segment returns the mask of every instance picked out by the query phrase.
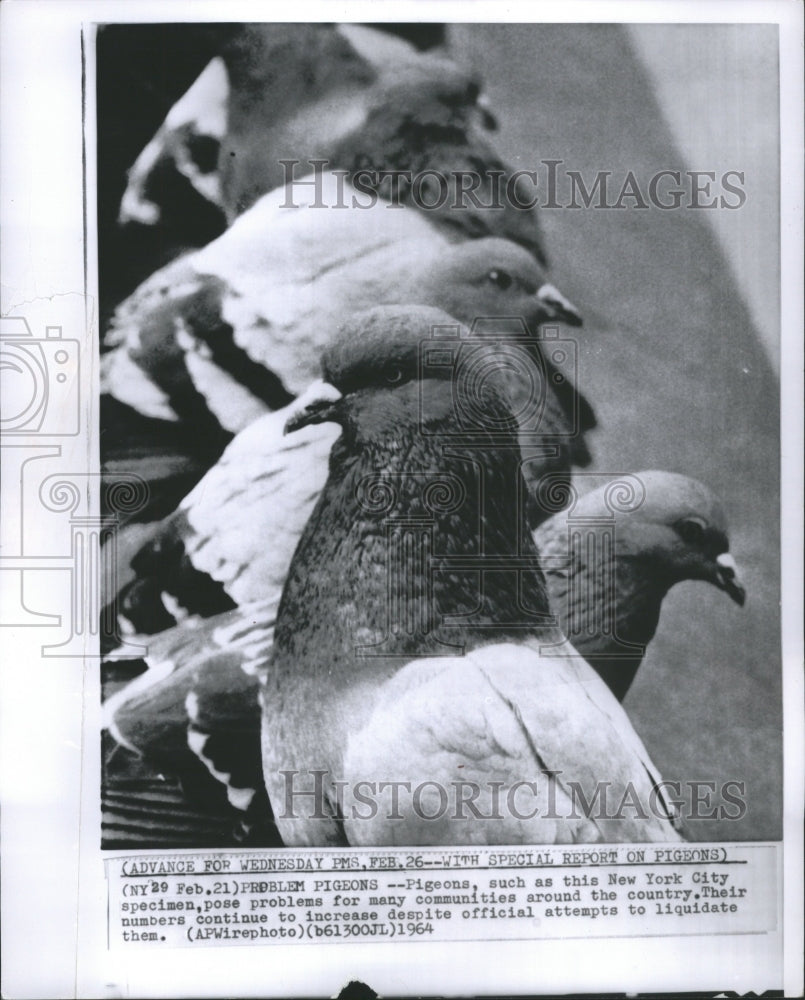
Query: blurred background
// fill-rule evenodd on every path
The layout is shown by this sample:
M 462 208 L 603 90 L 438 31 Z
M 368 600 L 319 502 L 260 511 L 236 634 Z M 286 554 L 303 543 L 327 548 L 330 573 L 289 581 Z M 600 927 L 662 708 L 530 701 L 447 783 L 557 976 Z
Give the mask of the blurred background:
M 743 172 L 744 204 L 737 210 L 681 208 L 543 209 L 541 217 L 553 278 L 586 318 L 579 332 L 579 387 L 596 409 L 600 427 L 591 437 L 595 471 L 614 474 L 656 467 L 699 477 L 721 495 L 729 517 L 733 551 L 749 595 L 743 610 L 704 582 L 679 585 L 666 599 L 659 630 L 625 705 L 666 780 L 744 783 L 747 811 L 740 820 L 702 819 L 688 824 L 693 840 L 779 839 L 782 824 L 781 685 L 779 610 L 779 205 L 777 27 L 757 25 L 453 25 L 387 26 L 424 47 L 445 44 L 455 58 L 479 71 L 501 127 L 494 140 L 504 158 L 517 167 L 545 173 L 539 162 L 551 159 L 581 173 L 589 187 L 598 171 L 612 171 L 614 196 L 630 170 L 644 193 L 651 177 L 661 170 Z M 227 25 L 171 25 L 110 26 L 98 36 L 98 225 L 102 316 L 163 260 L 146 232 L 115 225 L 128 167 L 227 35 Z M 184 214 L 197 220 L 200 233 L 215 222 L 192 200 Z

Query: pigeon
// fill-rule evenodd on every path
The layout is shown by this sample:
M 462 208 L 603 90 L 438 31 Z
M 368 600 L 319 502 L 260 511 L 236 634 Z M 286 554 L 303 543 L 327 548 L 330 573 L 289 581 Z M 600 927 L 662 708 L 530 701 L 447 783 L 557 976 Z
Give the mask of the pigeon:
M 267 390 L 249 385 L 269 367 L 289 391 L 298 393 L 317 371 L 318 354 L 324 345 L 315 339 L 331 316 L 343 310 L 346 302 L 408 301 L 427 305 L 436 299 L 461 320 L 490 315 L 522 315 L 530 327 L 550 320 L 580 325 L 579 312 L 550 282 L 532 256 L 511 242 L 492 238 L 453 245 L 419 214 L 382 200 L 370 205 L 342 176 L 328 171 L 306 180 L 315 190 L 299 192 L 283 187 L 269 193 L 220 237 L 201 250 L 182 257 L 146 280 L 117 310 L 104 342 L 114 349 L 104 357 L 104 390 L 155 419 L 176 420 L 182 386 L 174 361 L 190 355 L 189 365 L 202 392 L 210 355 L 235 371 L 242 385 L 263 396 Z M 249 415 L 240 416 L 239 400 L 233 401 L 234 416 L 222 412 L 218 418 L 230 430 L 244 427 Z M 138 369 L 151 377 L 137 379 Z
M 503 161 L 487 137 L 497 126 L 477 77 L 439 52 L 418 52 L 399 39 L 379 38 L 377 31 L 358 25 L 341 25 L 330 39 L 320 34 L 312 43 L 303 69 L 304 87 L 288 87 L 284 74 L 298 81 L 301 69 L 293 53 L 279 52 L 274 26 L 254 26 L 223 54 L 229 74 L 228 126 L 219 157 L 223 209 L 231 221 L 264 193 L 288 181 L 292 163 L 298 163 L 300 176 L 306 163 L 323 162 L 330 169 L 346 169 L 352 181 L 359 172 L 367 185 L 387 197 L 394 189 L 402 202 L 424 208 L 435 221 L 459 238 L 496 235 L 517 241 L 546 264 L 533 190 Z M 346 47 L 336 61 L 331 52 L 346 40 Z M 277 94 L 276 80 L 283 80 L 283 94 Z M 329 50 L 327 59 L 320 56 L 321 49 Z
M 631 475 L 623 484 L 626 489 L 635 489 L 634 504 L 619 508 L 609 499 L 618 480 L 595 489 L 543 523 L 533 532 L 534 541 L 541 555 L 552 610 L 558 615 L 562 631 L 595 669 L 620 701 L 625 697 L 657 628 L 662 603 L 670 587 L 685 580 L 703 580 L 723 591 L 740 607 L 747 597 L 733 557 L 729 552 L 727 522 L 721 502 L 705 485 L 689 477 L 670 472 L 650 470 Z
M 241 431 L 175 510 L 144 534 L 137 525 L 121 531 L 116 578 L 117 608 L 110 616 L 118 616 L 122 632 L 146 634 L 169 628 L 188 615 L 205 617 L 259 600 L 282 587 L 294 546 L 326 481 L 328 459 L 339 430 L 333 424 L 314 425 L 291 437 L 283 435 L 287 421 L 308 396 L 322 392 L 320 380 L 285 408 L 265 414 Z M 534 360 L 544 346 L 554 343 L 530 337 L 516 339 L 522 327 L 504 318 L 468 329 L 451 318 L 448 328 L 435 327 L 422 349 L 424 362 L 440 350 L 453 356 L 457 372 L 478 391 L 489 377 L 504 380 L 510 401 L 524 412 L 521 445 L 523 472 L 528 483 L 546 474 L 565 476 L 573 465 L 590 461 L 585 444 L 574 435 L 560 436 L 574 425 L 549 386 L 548 368 L 542 372 Z M 531 527 L 536 527 L 545 515 L 539 504 L 528 502 Z M 344 327 L 355 337 L 363 336 L 364 325 L 359 314 Z M 369 310 L 368 335 L 375 336 L 377 311 Z M 251 511 L 247 530 L 243 530 L 242 509 Z M 541 387 L 543 407 L 524 405 L 536 401 Z M 131 531 L 136 544 L 126 543 Z M 393 322 L 385 327 L 392 336 Z M 107 605 L 115 595 L 107 594 Z
M 296 24 L 240 25 L 219 48 L 227 54 L 214 57 L 182 97 L 173 106 L 155 135 L 145 146 L 128 172 L 128 183 L 121 201 L 118 221 L 124 225 L 133 223 L 151 226 L 166 225 L 172 206 L 165 196 L 165 176 L 182 178 L 220 214 L 219 232 L 226 228 L 219 168 L 220 148 L 228 130 L 230 97 L 236 117 L 242 99 L 245 111 L 256 102 L 268 116 L 281 118 L 326 90 L 353 82 L 357 86 L 369 86 L 375 74 L 339 34 L 333 25 Z M 312 72 L 310 62 L 319 67 L 318 75 Z M 315 77 L 324 75 L 324 84 L 317 84 Z M 236 92 L 231 94 L 230 75 Z M 254 67 L 262 65 L 262 76 Z
M 106 428 L 102 444 L 105 464 L 132 471 L 131 458 L 150 454 L 149 442 L 175 442 L 173 465 L 183 470 L 182 486 L 214 463 L 232 436 L 263 414 L 287 404 L 318 375 L 318 360 L 330 331 L 352 311 L 381 302 L 407 302 L 436 305 L 462 320 L 499 316 L 519 317 L 531 332 L 547 320 L 579 325 L 578 311 L 548 280 L 533 256 L 514 243 L 492 237 L 452 244 L 422 214 L 406 208 L 392 209 L 382 200 L 369 209 L 311 209 L 322 192 L 327 205 L 350 202 L 358 193 L 332 172 L 319 176 L 320 186 L 295 198 L 294 207 L 286 207 L 287 190 L 270 192 L 206 248 L 177 259 L 145 281 L 115 312 L 100 366 L 104 409 L 117 417 Z M 575 465 L 590 460 L 582 434 L 596 424 L 592 409 L 575 389 L 571 373 L 556 373 L 549 362 L 544 376 L 550 388 L 548 410 L 559 424 L 568 424 L 567 412 L 580 414 L 566 443 L 575 450 Z M 181 498 L 173 471 L 161 482 L 174 506 Z
M 534 212 L 511 172 L 484 139 L 498 126 L 476 76 L 457 66 L 441 50 L 423 53 L 408 42 L 363 25 L 242 25 L 176 105 L 131 168 L 120 211 L 120 221 L 156 225 L 172 214 L 163 177 L 181 178 L 231 221 L 264 194 L 316 161 L 351 171 L 411 171 L 398 189 L 401 199 L 430 207 L 433 200 L 428 188 L 433 181 L 446 184 L 444 204 L 431 210 L 441 223 L 465 236 L 502 235 L 521 243 L 546 263 Z M 378 177 L 373 186 L 382 192 L 398 182 Z M 442 182 L 425 171 L 438 171 L 446 179 Z
M 350 45 L 336 25 L 296 24 L 240 25 L 219 47 L 226 55 L 213 58 L 190 87 L 172 107 L 161 126 L 140 153 L 128 173 L 128 183 L 120 204 L 119 223 L 155 226 L 163 223 L 172 206 L 165 199 L 164 176 L 177 174 L 222 215 L 221 231 L 226 227 L 218 166 L 221 146 L 228 129 L 230 96 L 236 119 L 239 111 L 247 116 L 256 103 L 267 120 L 279 119 L 329 92 L 350 86 L 370 87 L 378 72 Z M 383 56 L 411 57 L 415 50 L 404 42 L 388 40 L 383 47 Z M 376 40 L 383 38 L 378 32 L 368 32 Z M 371 45 L 364 50 L 376 60 Z M 230 94 L 230 74 L 234 85 L 234 93 Z
M 471 443 L 455 444 L 456 383 L 443 368 L 419 378 L 419 343 L 438 319 L 430 309 L 380 310 L 373 334 L 365 320 L 360 338 L 345 334 L 326 349 L 322 375 L 341 397 L 328 393 L 291 419 L 288 432 L 319 422 L 337 421 L 343 433 L 332 449 L 328 480 L 296 549 L 277 613 L 270 659 L 263 672 L 263 774 L 279 832 L 287 846 L 477 844 L 680 840 L 673 811 L 661 794 L 659 774 L 622 708 L 602 680 L 562 636 L 549 609 L 547 589 L 515 483 L 520 473 L 518 427 L 504 395 L 490 384 L 485 395 L 485 417 Z M 461 803 L 433 809 L 457 787 L 472 789 L 477 822 L 455 814 Z M 576 789 L 582 789 L 588 808 L 601 794 L 619 807 L 577 810 Z M 390 784 L 414 797 L 380 803 L 377 798 Z M 528 814 L 514 801 L 527 782 L 532 795 Z

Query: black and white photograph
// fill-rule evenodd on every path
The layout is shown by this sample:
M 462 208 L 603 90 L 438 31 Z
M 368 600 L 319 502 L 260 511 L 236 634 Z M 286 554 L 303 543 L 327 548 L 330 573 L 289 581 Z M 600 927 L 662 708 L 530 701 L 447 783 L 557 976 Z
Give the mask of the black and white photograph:
M 65 897 L 48 919 L 73 911 L 71 931 L 56 949 L 68 976 L 12 965 L 6 996 L 341 996 L 746 993 L 792 995 L 802 951 L 802 797 L 801 557 L 802 157 L 801 9 L 794 4 L 642 5 L 507 8 L 380 4 L 275 14 L 258 5 L 81 3 L 60 28 L 52 3 L 8 4 L 10 39 L 41 28 L 43 72 L 29 92 L 41 126 L 34 131 L 6 88 L 4 138 L 21 137 L 3 163 L 3 585 L 4 917 L 26 902 L 13 942 L 39 952 L 43 910 L 27 894 L 42 864 Z M 53 149 L 38 167 L 27 157 L 53 118 Z M 63 71 L 48 62 L 48 15 L 54 45 L 71 50 Z M 36 747 L 20 776 L 20 746 Z
M 665 123 L 640 51 L 673 46 L 690 62 L 717 51 L 713 105 L 743 124 L 751 115 L 724 86 L 742 52 L 750 52 L 757 77 L 750 126 L 763 146 L 765 219 L 745 236 L 740 267 L 757 257 L 762 230 L 776 241 L 776 40 L 773 26 L 622 26 L 266 24 L 100 26 L 97 37 L 101 467 L 109 500 L 140 490 L 140 506 L 123 516 L 108 569 L 103 845 L 108 847 L 489 844 L 779 839 L 781 826 L 781 671 L 779 605 L 779 353 L 776 257 L 758 264 L 758 321 L 708 213 L 741 213 L 757 183 L 741 159 L 686 160 Z

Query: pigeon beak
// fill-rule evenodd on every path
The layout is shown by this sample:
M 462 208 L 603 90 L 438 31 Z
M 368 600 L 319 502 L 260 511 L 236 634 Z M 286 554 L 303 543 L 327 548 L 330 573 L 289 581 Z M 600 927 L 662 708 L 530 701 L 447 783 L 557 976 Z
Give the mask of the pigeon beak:
M 746 591 L 744 587 L 739 581 L 737 566 L 732 556 L 728 553 L 722 553 L 716 558 L 717 572 L 716 586 L 725 591 L 737 605 L 743 606 L 746 599 Z
M 573 304 L 563 296 L 556 287 L 549 283 L 545 283 L 536 291 L 536 297 L 548 319 L 561 321 L 573 326 L 580 326 L 583 322 L 581 315 Z
M 333 410 L 337 403 L 343 398 L 338 389 L 322 380 L 318 380 L 310 385 L 307 390 L 292 403 L 289 408 L 291 412 L 285 424 L 283 433 L 287 435 L 311 424 L 323 423 L 333 419 Z
M 476 106 L 480 113 L 482 126 L 488 131 L 497 131 L 499 124 L 497 118 L 492 110 L 488 97 L 484 94 L 480 94 L 476 100 Z

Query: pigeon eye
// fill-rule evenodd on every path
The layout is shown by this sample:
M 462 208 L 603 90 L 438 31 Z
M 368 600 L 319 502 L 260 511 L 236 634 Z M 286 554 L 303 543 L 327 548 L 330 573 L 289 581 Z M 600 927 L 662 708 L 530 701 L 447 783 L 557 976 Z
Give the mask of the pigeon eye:
M 403 373 L 399 367 L 391 367 L 386 370 L 384 377 L 387 384 L 394 385 L 402 381 Z
M 488 274 L 486 278 L 502 290 L 505 290 L 512 286 L 513 280 L 512 276 L 508 272 L 498 269 L 493 269 Z
M 685 519 L 678 523 L 677 528 L 677 532 L 684 541 L 689 544 L 697 544 L 701 542 L 704 536 L 705 526 L 704 522 L 698 519 Z

